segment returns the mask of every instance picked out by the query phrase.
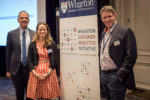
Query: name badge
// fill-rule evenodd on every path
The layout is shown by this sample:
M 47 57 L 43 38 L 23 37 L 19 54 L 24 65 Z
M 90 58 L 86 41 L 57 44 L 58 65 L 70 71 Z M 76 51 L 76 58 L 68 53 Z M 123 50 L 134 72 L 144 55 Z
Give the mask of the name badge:
M 47 51 L 48 53 L 52 53 L 52 49 L 48 49 Z
M 120 45 L 120 41 L 118 40 L 114 42 L 114 46 L 116 46 Z

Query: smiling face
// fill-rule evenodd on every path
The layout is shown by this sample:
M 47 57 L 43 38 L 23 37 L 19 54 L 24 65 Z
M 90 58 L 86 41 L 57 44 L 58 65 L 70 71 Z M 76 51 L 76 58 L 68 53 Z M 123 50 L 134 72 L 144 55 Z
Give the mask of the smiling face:
M 21 12 L 18 17 L 18 22 L 20 23 L 20 27 L 24 30 L 27 28 L 29 21 L 29 15 L 25 12 Z
M 116 20 L 116 14 L 115 13 L 113 14 L 112 12 L 108 11 L 103 11 L 101 14 L 101 19 L 102 21 L 108 29 L 112 29 L 111 28 L 114 24 Z
M 39 39 L 45 39 L 48 33 L 48 31 L 46 25 L 41 24 L 38 26 L 37 33 L 39 37 Z

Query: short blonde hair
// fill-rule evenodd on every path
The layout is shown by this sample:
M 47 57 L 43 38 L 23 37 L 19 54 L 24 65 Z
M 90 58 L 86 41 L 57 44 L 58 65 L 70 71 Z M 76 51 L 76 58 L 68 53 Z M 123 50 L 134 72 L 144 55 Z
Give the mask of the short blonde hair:
M 100 11 L 99 12 L 100 16 L 102 13 L 103 12 L 105 11 L 106 12 L 112 12 L 114 15 L 116 13 L 114 8 L 112 6 L 108 5 L 103 7 L 102 7 Z
M 36 42 L 39 41 L 39 36 L 37 32 L 40 25 L 45 25 L 47 29 L 47 34 L 45 38 L 45 43 L 44 47 L 45 47 L 51 44 L 53 40 L 52 36 L 51 38 L 50 30 L 49 26 L 44 22 L 40 22 L 40 24 L 39 22 L 36 28 L 36 33 L 33 38 L 32 42 Z

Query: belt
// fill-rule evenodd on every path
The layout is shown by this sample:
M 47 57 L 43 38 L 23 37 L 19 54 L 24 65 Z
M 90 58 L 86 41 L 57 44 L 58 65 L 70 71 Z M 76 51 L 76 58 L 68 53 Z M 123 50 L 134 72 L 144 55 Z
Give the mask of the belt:
M 49 60 L 39 60 L 39 62 L 49 62 Z
M 100 70 L 103 72 L 108 73 L 112 73 L 117 71 L 117 69 L 111 69 L 109 70 Z

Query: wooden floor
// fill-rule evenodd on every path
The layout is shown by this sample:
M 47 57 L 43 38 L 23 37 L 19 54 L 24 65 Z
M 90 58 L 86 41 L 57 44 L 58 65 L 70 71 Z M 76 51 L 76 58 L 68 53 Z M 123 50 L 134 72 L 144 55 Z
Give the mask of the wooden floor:
M 0 77 L 0 100 L 16 100 L 15 95 L 15 90 L 12 84 L 12 81 L 8 79 Z M 126 99 L 124 100 L 150 100 L 150 92 L 140 91 L 135 91 L 137 92 L 133 92 L 126 95 Z M 106 100 L 103 98 L 101 98 L 101 100 Z

